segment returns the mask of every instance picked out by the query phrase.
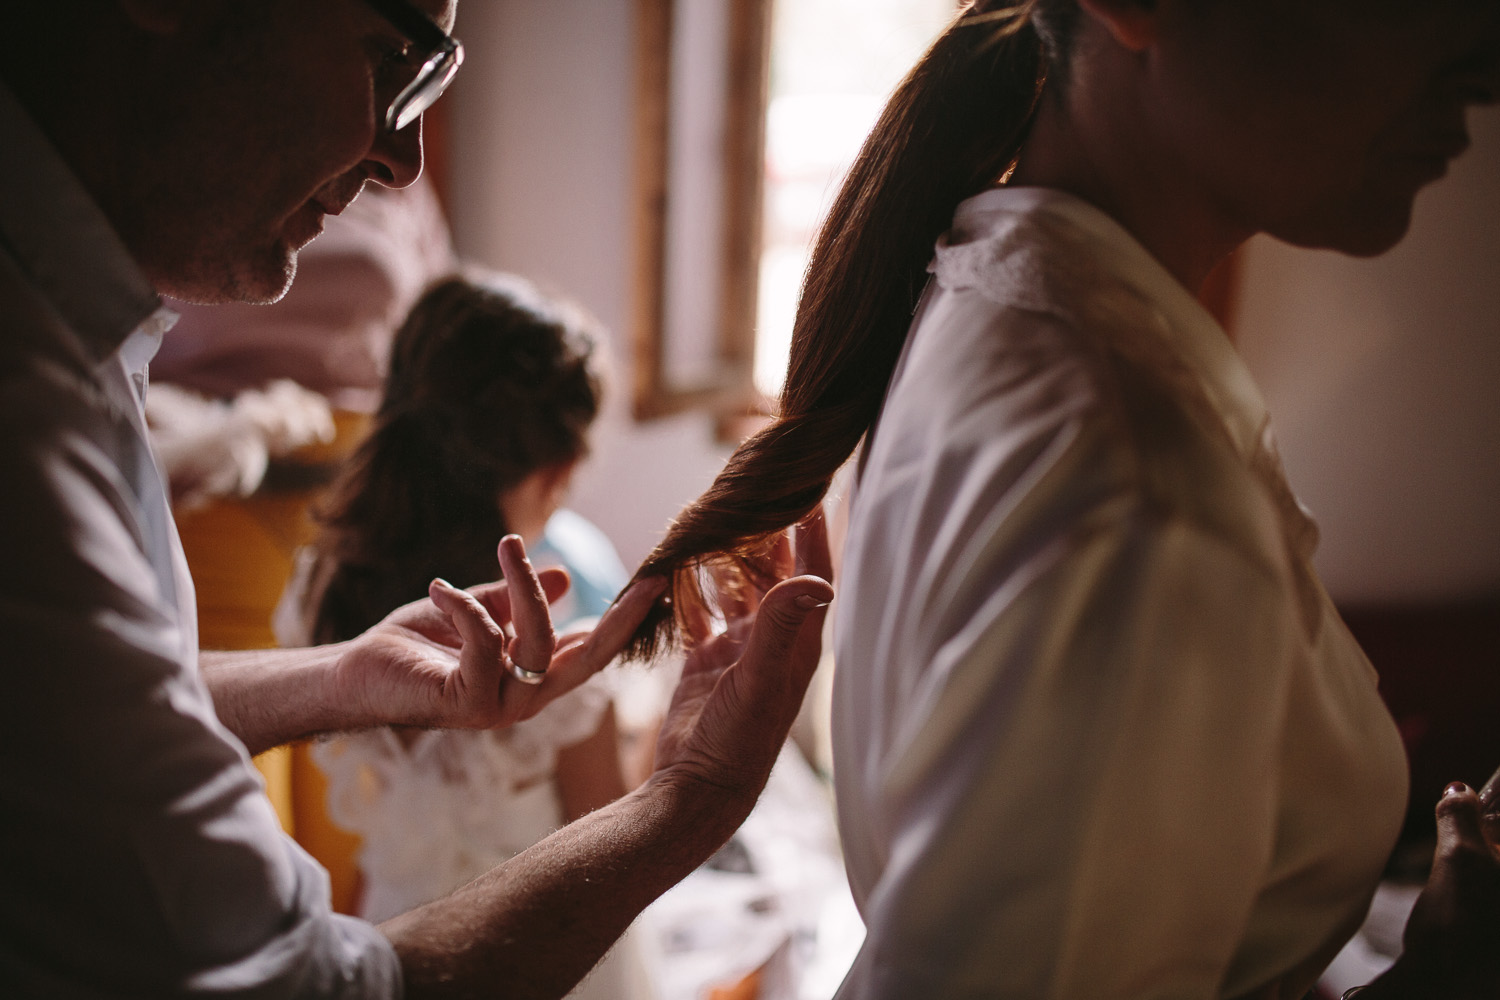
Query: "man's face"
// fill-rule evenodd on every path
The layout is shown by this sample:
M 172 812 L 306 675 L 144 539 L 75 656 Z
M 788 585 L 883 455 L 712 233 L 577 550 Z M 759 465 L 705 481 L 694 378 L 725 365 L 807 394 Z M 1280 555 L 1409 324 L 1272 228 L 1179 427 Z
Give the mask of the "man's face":
M 412 75 L 397 57 L 409 40 L 362 0 L 273 0 L 256 4 L 204 3 L 204 14 L 181 32 L 179 61 L 163 77 L 155 102 L 159 114 L 140 129 L 145 153 L 139 162 L 122 165 L 129 190 L 138 191 L 121 230 L 158 290 L 192 302 L 273 301 L 285 293 L 294 275 L 297 251 L 321 232 L 324 216 L 341 212 L 369 179 L 396 188 L 412 183 L 422 170 L 420 121 L 393 135 L 382 126 L 386 106 Z M 451 26 L 456 0 L 416 0 L 445 30 Z

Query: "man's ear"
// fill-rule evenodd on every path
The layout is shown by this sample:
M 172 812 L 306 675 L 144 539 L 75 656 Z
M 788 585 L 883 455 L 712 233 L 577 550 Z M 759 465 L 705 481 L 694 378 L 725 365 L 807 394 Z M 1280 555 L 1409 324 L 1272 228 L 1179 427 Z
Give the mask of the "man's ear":
M 169 35 L 179 31 L 193 6 L 192 0 L 116 0 L 126 20 L 148 34 Z
M 1161 3 L 1157 0 L 1078 0 L 1079 6 L 1086 16 L 1094 18 L 1123 47 L 1132 52 L 1141 53 L 1157 39 Z

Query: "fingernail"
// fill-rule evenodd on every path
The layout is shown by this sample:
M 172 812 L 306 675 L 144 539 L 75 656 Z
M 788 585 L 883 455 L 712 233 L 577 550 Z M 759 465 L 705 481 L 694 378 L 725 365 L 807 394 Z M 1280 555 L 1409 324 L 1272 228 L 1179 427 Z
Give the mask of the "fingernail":
M 1448 797 L 1463 794 L 1470 791 L 1469 787 L 1463 782 L 1454 782 L 1446 786 L 1443 792 L 1443 797 Z
M 800 595 L 794 599 L 794 604 L 799 608 L 810 611 L 815 609 L 830 606 L 828 605 L 832 602 L 821 600 L 811 595 Z
M 432 582 L 433 584 L 441 587 L 447 590 L 455 590 L 456 588 L 444 578 L 440 577 L 435 577 Z

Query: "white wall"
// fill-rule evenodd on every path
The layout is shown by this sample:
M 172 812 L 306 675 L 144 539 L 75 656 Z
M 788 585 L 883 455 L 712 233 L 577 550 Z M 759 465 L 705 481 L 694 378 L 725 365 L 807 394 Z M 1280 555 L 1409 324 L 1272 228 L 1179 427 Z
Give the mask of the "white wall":
M 1500 109 L 1488 108 L 1469 117 L 1474 144 L 1446 179 L 1419 195 L 1412 231 L 1398 248 L 1372 261 L 1301 251 L 1262 238 L 1248 247 L 1241 304 L 1233 321 L 1243 352 L 1261 382 L 1275 422 L 1290 481 L 1322 526 L 1319 568 L 1332 595 L 1345 601 L 1426 601 L 1500 593 Z
M 709 421 L 696 415 L 637 425 L 629 414 L 629 325 L 633 255 L 631 224 L 632 160 L 633 0 L 471 0 L 461 5 L 455 32 L 468 50 L 465 65 L 448 96 L 451 127 L 450 210 L 458 252 L 472 259 L 522 274 L 585 305 L 613 332 L 616 382 L 595 435 L 595 454 L 578 481 L 570 505 L 601 526 L 615 542 L 628 567 L 639 563 L 680 507 L 707 486 L 728 452 L 715 443 Z

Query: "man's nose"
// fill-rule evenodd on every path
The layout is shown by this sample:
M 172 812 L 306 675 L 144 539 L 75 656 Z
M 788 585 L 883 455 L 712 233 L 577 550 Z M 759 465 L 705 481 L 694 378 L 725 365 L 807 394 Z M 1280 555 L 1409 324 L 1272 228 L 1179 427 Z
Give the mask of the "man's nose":
M 368 177 L 378 183 L 391 188 L 403 188 L 413 183 L 420 175 L 423 163 L 422 119 L 420 118 L 395 133 L 381 128 L 373 141 L 367 160 Z

